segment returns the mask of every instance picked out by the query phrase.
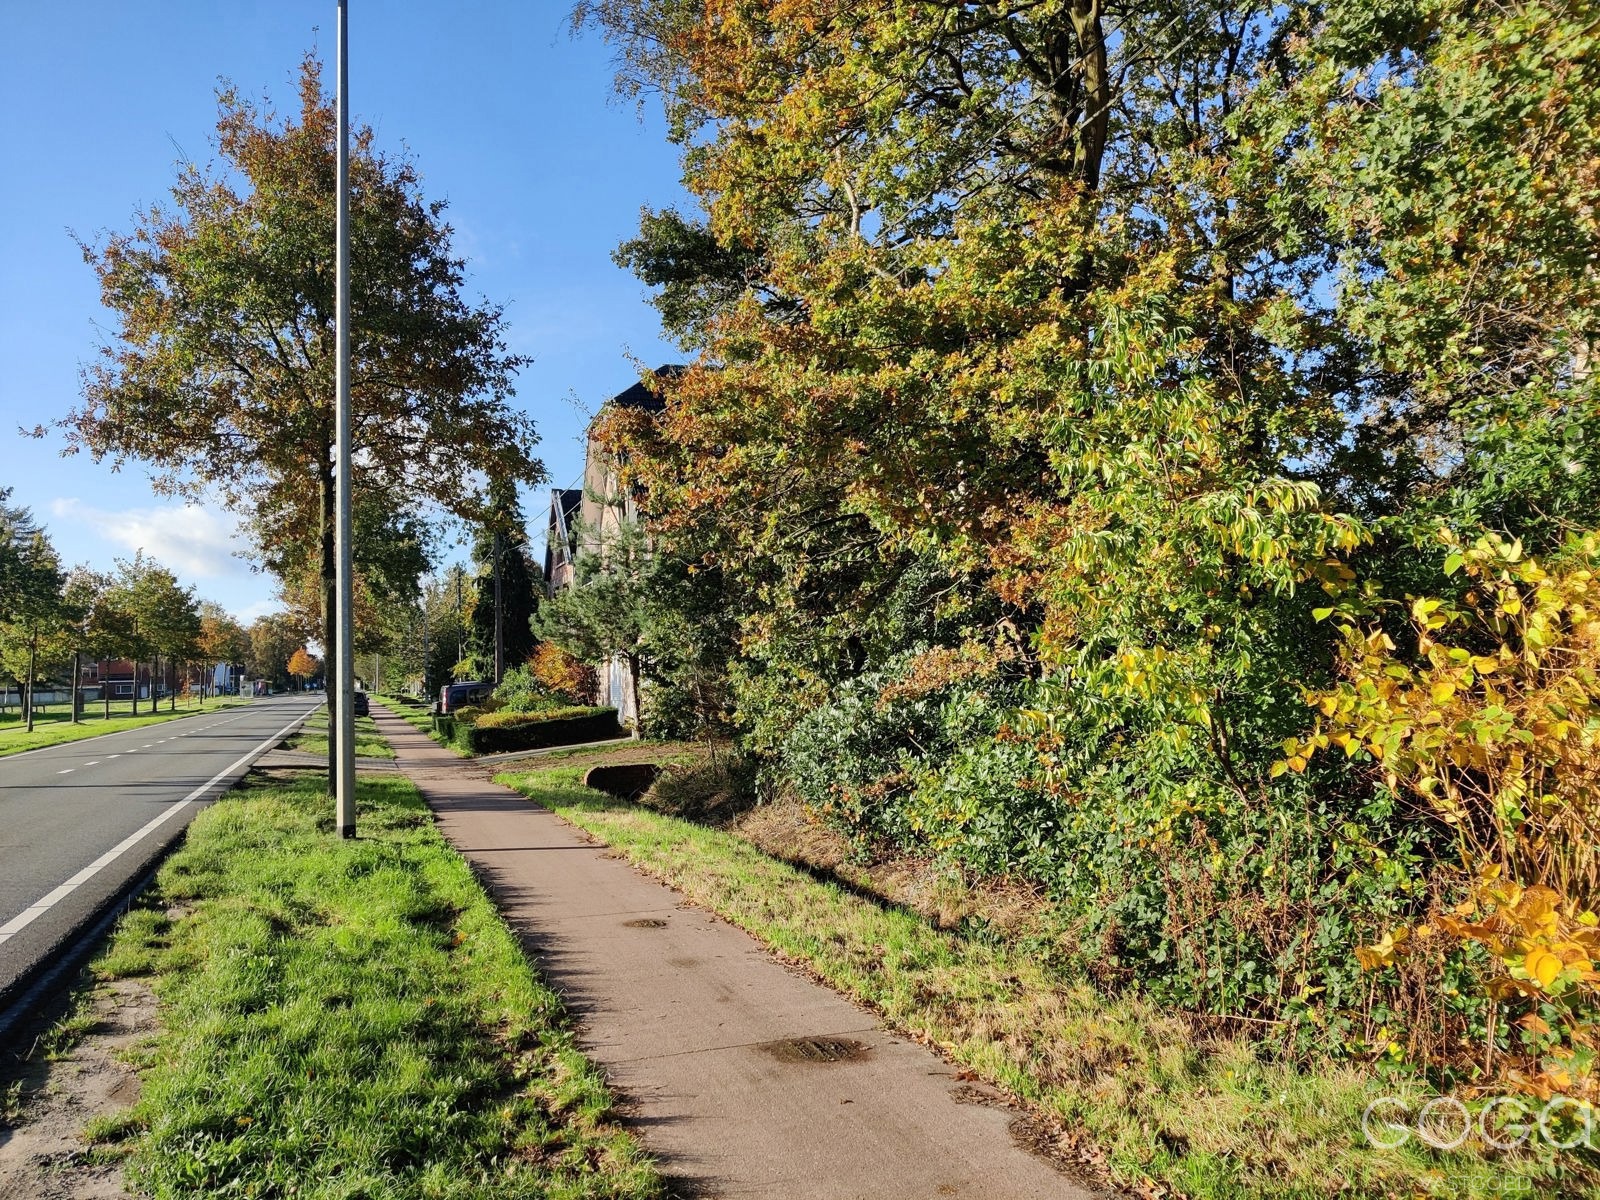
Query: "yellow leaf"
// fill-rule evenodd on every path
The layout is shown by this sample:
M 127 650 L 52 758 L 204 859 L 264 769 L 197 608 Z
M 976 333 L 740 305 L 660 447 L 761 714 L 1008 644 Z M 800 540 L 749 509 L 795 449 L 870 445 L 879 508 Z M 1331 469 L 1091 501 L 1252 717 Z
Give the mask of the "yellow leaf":
M 1564 965 L 1558 957 L 1542 949 L 1535 949 L 1528 954 L 1524 961 L 1524 969 L 1531 979 L 1535 980 L 1544 988 L 1548 989 L 1560 973 Z

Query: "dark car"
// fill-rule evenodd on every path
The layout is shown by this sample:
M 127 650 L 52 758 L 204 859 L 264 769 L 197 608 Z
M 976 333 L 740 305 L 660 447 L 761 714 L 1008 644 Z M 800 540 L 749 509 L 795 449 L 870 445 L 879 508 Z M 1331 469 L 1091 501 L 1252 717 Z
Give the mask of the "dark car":
M 367 693 L 360 691 L 354 692 L 353 703 L 353 711 L 356 716 L 365 716 L 369 715 L 369 699 Z
M 485 681 L 451 683 L 441 688 L 436 711 L 442 714 L 451 714 L 463 706 L 478 704 L 487 699 L 493 694 L 495 684 Z

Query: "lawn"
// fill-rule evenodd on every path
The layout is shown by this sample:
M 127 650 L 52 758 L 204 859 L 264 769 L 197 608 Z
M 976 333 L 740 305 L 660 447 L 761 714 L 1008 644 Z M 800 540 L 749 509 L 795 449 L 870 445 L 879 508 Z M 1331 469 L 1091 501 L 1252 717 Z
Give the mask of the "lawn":
M 201 702 L 179 703 L 175 712 L 163 708 L 159 713 L 149 714 L 147 704 L 138 716 L 115 712 L 111 718 L 105 718 L 101 706 L 91 705 L 82 713 L 80 724 L 72 724 L 67 706 L 37 713 L 34 732 L 28 733 L 17 710 L 13 708 L 0 720 L 0 757 L 49 746 L 70 742 L 249 703 L 249 698 L 229 697 L 213 697 Z
M 633 1140 L 617 1126 L 601 1074 L 576 1051 L 560 999 L 543 985 L 464 861 L 444 842 L 418 792 L 404 778 L 363 776 L 359 783 L 360 839 L 336 839 L 321 776 L 301 773 L 268 782 L 259 775 L 199 816 L 143 901 L 125 918 L 95 970 L 101 978 L 149 976 L 160 999 L 162 1033 L 143 1056 L 141 1096 L 131 1109 L 90 1126 L 97 1155 L 125 1158 L 129 1179 L 145 1194 L 160 1198 L 228 1195 L 453 1200 L 534 1198 L 643 1200 L 661 1194 L 658 1177 Z
M 289 743 L 291 748 L 315 754 L 327 755 L 328 750 L 328 709 L 324 707 L 310 717 L 300 731 Z M 370 717 L 357 716 L 355 720 L 356 753 L 358 757 L 394 759 L 395 753 Z
M 579 753 L 561 765 L 495 777 L 597 837 L 636 864 L 747 931 L 836 988 L 877 1010 L 888 1023 L 1014 1095 L 1055 1126 L 1081 1162 L 1138 1192 L 1164 1195 L 1149 1183 L 1201 1200 L 1234 1200 L 1238 1197 L 1388 1196 L 1513 1197 L 1600 1195 L 1595 1156 L 1549 1150 L 1490 1156 L 1470 1150 L 1438 1154 L 1413 1141 L 1399 1150 L 1381 1151 L 1368 1146 L 1361 1131 L 1363 1110 L 1378 1096 L 1397 1096 L 1416 1106 L 1429 1095 L 1421 1081 L 1402 1074 L 1381 1079 L 1362 1063 L 1286 1063 L 1245 1038 L 1205 1035 L 1180 1015 L 1126 996 L 1104 996 L 1086 983 L 1051 973 L 1025 943 L 942 931 L 924 918 L 773 858 L 731 830 L 711 828 L 604 796 L 579 784 L 586 757 Z

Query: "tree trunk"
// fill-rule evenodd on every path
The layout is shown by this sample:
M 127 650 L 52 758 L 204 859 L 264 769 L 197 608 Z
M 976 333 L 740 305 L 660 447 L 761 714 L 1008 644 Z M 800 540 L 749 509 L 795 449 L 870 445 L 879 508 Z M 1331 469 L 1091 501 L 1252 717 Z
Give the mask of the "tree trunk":
M 642 724 L 641 657 L 630 653 L 626 658 L 629 670 L 629 683 L 634 709 L 633 737 L 637 739 L 642 736 Z
M 80 723 L 79 693 L 81 676 L 81 651 L 75 651 L 73 663 L 71 685 L 71 711 L 70 722 L 75 725 Z
M 327 793 L 333 795 L 336 787 L 338 722 L 336 718 L 337 698 L 339 694 L 337 676 L 337 571 L 335 536 L 336 530 L 335 509 L 336 497 L 331 460 L 331 447 L 324 447 L 319 484 L 320 490 L 321 597 L 324 652 L 324 688 L 328 718 Z
M 35 632 L 30 639 L 28 677 L 26 683 L 27 688 L 25 705 L 26 725 L 27 731 L 31 733 L 34 729 L 34 700 L 37 650 L 37 633 Z
M 102 690 L 103 710 L 104 719 L 109 721 L 111 714 L 111 700 L 109 682 L 109 660 L 104 660 L 99 678 Z

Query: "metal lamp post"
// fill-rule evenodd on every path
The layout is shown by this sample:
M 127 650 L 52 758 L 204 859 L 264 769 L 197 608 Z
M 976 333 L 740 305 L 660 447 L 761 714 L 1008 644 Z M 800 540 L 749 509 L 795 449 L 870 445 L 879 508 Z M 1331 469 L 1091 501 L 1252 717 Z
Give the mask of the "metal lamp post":
M 349 118 L 347 0 L 337 0 L 337 92 L 336 341 L 336 431 L 337 453 L 336 502 L 336 689 L 330 697 L 334 707 L 329 722 L 336 729 L 337 757 L 335 772 L 336 824 L 341 837 L 352 838 L 356 835 L 353 624 L 350 369 L 349 192 Z

